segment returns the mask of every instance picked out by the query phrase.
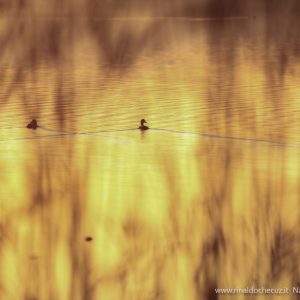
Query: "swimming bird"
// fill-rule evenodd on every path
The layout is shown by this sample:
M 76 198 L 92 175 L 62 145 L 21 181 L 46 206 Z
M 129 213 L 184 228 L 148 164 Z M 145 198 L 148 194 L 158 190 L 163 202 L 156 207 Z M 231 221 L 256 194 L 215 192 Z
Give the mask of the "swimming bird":
M 140 130 L 145 131 L 143 130 L 148 130 L 149 128 L 149 127 L 144 125 L 144 123 L 146 123 L 148 122 L 144 119 L 143 118 L 140 122 L 141 125 L 139 127 Z
M 39 127 L 37 123 L 36 119 L 32 119 L 32 120 L 27 126 L 28 129 L 33 129 L 34 130 L 38 128 Z

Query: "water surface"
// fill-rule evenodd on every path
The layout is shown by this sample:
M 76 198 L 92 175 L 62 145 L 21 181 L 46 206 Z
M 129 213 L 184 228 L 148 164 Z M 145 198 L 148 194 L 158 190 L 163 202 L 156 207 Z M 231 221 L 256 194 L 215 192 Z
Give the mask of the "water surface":
M 298 223 L 300 143 L 299 129 L 299 41 L 294 23 L 282 23 L 281 28 L 273 31 L 274 20 L 261 17 L 255 18 L 243 16 L 239 18 L 214 19 L 202 18 L 79 18 L 75 21 L 71 18 L 40 17 L 35 19 L 21 18 L 14 23 L 13 31 L 6 41 L 1 61 L 0 162 L 0 227 L 1 299 L 217 299 L 214 287 L 291 287 L 298 282 L 297 252 L 299 237 Z M 142 133 L 137 128 L 142 117 L 149 122 L 150 130 Z M 24 128 L 33 117 L 42 126 L 35 131 Z M 4 29 L 12 21 L 4 17 L 0 20 Z

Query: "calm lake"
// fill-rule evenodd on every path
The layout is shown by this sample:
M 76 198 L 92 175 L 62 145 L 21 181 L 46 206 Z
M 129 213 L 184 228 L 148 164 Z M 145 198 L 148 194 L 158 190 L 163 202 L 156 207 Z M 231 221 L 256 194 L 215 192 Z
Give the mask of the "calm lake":
M 255 17 L 215 19 L 201 18 L 119 18 L 114 19 L 22 16 L 18 18 L 1 17 L 0 122 L 0 299 L 55 300 L 87 300 L 232 299 L 232 295 L 216 295 L 215 288 L 291 288 L 299 283 L 298 251 L 299 247 L 300 146 L 299 25 L 295 20 Z M 151 130 L 143 132 L 137 129 L 142 118 L 146 119 Z M 31 131 L 25 127 L 35 117 L 41 127 Z M 254 296 L 239 294 L 234 299 L 249 299 Z M 270 295 L 268 299 L 278 299 L 278 295 Z M 255 299 L 264 299 L 265 295 L 257 295 Z

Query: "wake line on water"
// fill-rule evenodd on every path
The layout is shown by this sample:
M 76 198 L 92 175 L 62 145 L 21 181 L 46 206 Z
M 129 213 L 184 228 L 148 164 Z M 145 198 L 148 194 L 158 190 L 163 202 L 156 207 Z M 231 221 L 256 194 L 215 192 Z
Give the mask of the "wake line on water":
M 262 143 L 274 146 L 285 147 L 293 147 L 300 148 L 300 143 L 294 143 L 294 144 L 277 141 L 262 139 L 251 138 L 230 136 L 214 134 L 194 132 L 185 131 L 177 130 L 162 128 L 151 128 L 147 131 L 154 131 L 167 132 L 176 134 L 203 137 L 213 139 L 218 139 L 240 141 L 256 143 Z M 58 134 L 52 134 L 40 136 L 29 137 L 9 139 L 0 139 L 0 141 L 7 141 L 30 140 L 46 138 L 82 135 L 98 135 L 101 137 L 116 139 L 122 139 L 122 137 L 116 137 L 112 136 L 102 135 L 102 133 L 127 132 L 132 131 L 139 131 L 139 128 L 116 129 L 110 130 L 104 130 L 83 132 L 71 131 L 63 131 L 49 128 L 41 126 L 37 128 L 50 132 L 55 132 Z
M 118 140 L 122 140 L 125 138 L 123 137 L 118 137 L 114 136 L 102 135 L 102 133 L 125 131 L 138 130 L 138 128 L 124 129 L 109 130 L 105 130 L 89 132 L 64 131 L 58 130 L 57 130 L 41 126 L 38 126 L 38 129 L 41 129 L 50 132 L 54 132 L 57 134 L 51 134 L 38 136 L 28 137 L 24 137 L 8 139 L 0 139 L 0 142 L 7 141 L 12 141 L 33 140 L 47 138 L 56 138 L 68 136 L 83 135 L 97 135 L 101 137 L 111 139 Z
M 41 126 L 38 127 L 40 128 L 47 131 L 62 133 L 73 135 L 85 135 L 103 133 L 111 133 L 116 132 L 127 131 L 138 130 L 138 128 L 120 129 L 108 130 L 90 131 L 86 132 L 68 131 L 62 131 L 49 128 Z
M 53 134 L 51 135 L 36 136 L 32 137 L 24 137 L 8 139 L 0 139 L 0 142 L 13 141 L 20 141 L 33 140 L 47 138 L 51 138 L 62 137 L 70 134 Z
M 241 141 L 257 143 L 262 143 L 283 147 L 299 147 L 300 149 L 300 144 L 295 144 L 287 143 L 279 141 L 275 141 L 262 139 L 250 138 L 240 137 L 221 135 L 204 133 L 192 132 L 176 130 L 160 128 L 151 128 L 151 130 L 162 131 L 173 133 L 182 134 L 188 134 L 194 136 L 207 137 L 205 138 L 217 139 L 234 140 Z

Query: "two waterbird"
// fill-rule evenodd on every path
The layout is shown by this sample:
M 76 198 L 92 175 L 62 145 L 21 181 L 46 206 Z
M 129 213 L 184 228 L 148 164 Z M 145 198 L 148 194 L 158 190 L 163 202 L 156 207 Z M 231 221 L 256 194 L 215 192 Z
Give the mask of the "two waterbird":
M 36 130 L 39 126 L 36 119 L 32 119 L 32 120 L 27 126 L 28 129 Z M 137 129 L 140 129 L 142 131 L 148 130 L 149 128 L 149 127 L 143 124 L 148 122 L 145 119 L 141 119 L 139 128 Z

